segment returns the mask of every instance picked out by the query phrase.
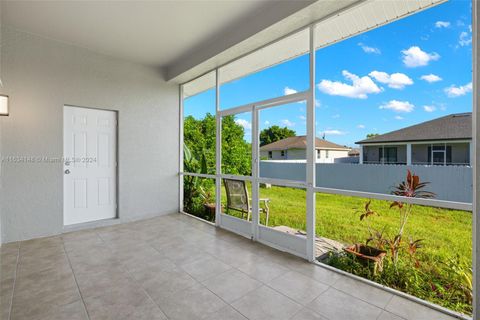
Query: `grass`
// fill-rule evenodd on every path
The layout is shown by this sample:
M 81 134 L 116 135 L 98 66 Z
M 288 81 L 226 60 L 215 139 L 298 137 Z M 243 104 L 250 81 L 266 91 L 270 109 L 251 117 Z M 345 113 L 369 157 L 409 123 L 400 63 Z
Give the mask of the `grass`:
M 405 230 L 406 238 L 410 236 L 415 239 L 423 239 L 423 247 L 419 253 L 430 261 L 442 261 L 452 257 L 457 254 L 469 260 L 472 253 L 471 240 L 472 216 L 470 212 L 422 206 L 415 206 Z M 368 199 L 348 196 L 324 194 L 319 193 L 316 197 L 316 235 L 340 241 L 345 244 L 352 244 L 365 241 L 368 236 L 367 226 L 364 221 L 360 221 L 358 211 L 362 209 Z M 302 231 L 306 229 L 306 191 L 299 189 L 272 186 L 270 189 L 260 188 L 260 198 L 269 198 L 270 216 L 269 223 L 270 227 L 285 225 Z M 386 234 L 393 234 L 398 228 L 399 221 L 398 210 L 389 208 L 391 202 L 380 200 L 372 200 L 370 207 L 380 215 L 369 218 L 371 226 L 376 229 L 385 229 Z M 260 222 L 264 224 L 265 217 L 262 213 Z M 229 214 L 240 216 L 232 210 Z M 223 191 L 221 200 L 225 200 L 225 196 Z
M 405 230 L 405 235 L 418 239 L 423 239 L 422 253 L 433 259 L 443 260 L 456 254 L 470 258 L 472 253 L 471 240 L 472 216 L 470 212 L 421 206 L 415 206 Z M 358 211 L 362 209 L 368 199 L 355 197 L 325 194 L 316 194 L 316 234 L 348 244 L 352 244 L 365 241 L 368 236 L 366 222 L 359 219 L 360 214 Z M 305 191 L 291 188 L 273 187 L 269 189 L 261 189 L 261 197 L 270 198 L 270 226 L 284 225 L 294 228 L 305 230 L 306 218 Z M 391 202 L 379 200 L 372 200 L 370 207 L 380 215 L 369 218 L 371 226 L 376 229 L 385 229 L 387 234 L 393 234 L 398 228 L 399 221 L 398 210 L 389 208 Z

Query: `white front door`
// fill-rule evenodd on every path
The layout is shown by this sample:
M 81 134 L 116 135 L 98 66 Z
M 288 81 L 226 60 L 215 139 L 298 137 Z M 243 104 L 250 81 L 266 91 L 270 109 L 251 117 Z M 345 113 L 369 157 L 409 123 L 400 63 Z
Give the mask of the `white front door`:
M 116 112 L 112 111 L 65 106 L 64 111 L 64 164 L 63 168 L 64 174 L 64 225 L 68 225 L 116 217 L 116 165 L 117 161 L 116 156 L 117 141 L 116 132 Z

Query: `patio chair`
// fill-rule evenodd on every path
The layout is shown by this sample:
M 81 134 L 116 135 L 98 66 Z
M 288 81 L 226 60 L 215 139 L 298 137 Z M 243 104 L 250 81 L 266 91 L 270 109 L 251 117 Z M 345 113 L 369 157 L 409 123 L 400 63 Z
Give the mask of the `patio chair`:
M 223 179 L 226 191 L 227 201 L 226 210 L 227 208 L 227 214 L 229 210 L 233 210 L 241 212 L 243 219 L 246 213 L 247 216 L 247 221 L 250 221 L 251 211 L 252 213 L 251 200 L 249 197 L 246 182 L 241 180 Z M 260 207 L 258 212 L 266 214 L 266 221 L 265 225 L 268 226 L 269 214 L 269 209 L 268 204 L 271 200 L 267 198 L 262 198 L 258 200 L 264 204 L 264 208 Z

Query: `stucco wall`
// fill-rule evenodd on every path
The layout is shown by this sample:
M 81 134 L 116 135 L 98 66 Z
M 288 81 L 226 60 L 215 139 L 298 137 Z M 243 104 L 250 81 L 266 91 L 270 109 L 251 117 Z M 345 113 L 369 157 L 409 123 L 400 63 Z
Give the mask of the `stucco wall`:
M 287 159 L 289 160 L 302 160 L 306 159 L 306 149 L 290 149 L 286 151 Z
M 327 150 L 318 150 L 320 153 L 320 158 L 317 157 L 317 158 L 316 162 L 327 163 L 334 163 L 336 158 L 339 158 L 348 157 L 348 151 L 334 150 L 328 150 L 328 158 L 327 157 L 326 152 L 327 154 Z
M 170 213 L 178 210 L 178 86 L 167 84 L 158 70 L 118 60 L 83 49 L 3 27 L 2 65 L 2 79 L 10 98 L 10 116 L 1 118 L 2 156 L 24 157 L 28 156 L 63 157 L 63 105 L 71 105 L 118 110 L 119 122 L 118 152 L 119 178 L 119 221 L 126 221 L 154 215 Z M 2 239 L 7 242 L 57 234 L 63 232 L 63 163 L 21 163 L 4 162 L 1 176 L 2 194 L 1 211 Z
M 262 159 L 277 160 L 285 160 L 286 158 L 285 156 L 281 156 L 281 151 L 279 150 L 270 151 L 272 152 L 272 156 L 273 157 L 269 158 L 269 152 L 267 151 L 260 151 L 260 156 Z

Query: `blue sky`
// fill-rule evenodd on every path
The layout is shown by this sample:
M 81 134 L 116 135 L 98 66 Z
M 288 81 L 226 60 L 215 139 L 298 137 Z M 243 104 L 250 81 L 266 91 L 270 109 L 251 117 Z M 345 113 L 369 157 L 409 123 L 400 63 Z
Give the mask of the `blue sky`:
M 355 141 L 362 140 L 369 133 L 383 133 L 453 113 L 472 111 L 471 80 L 471 3 L 465 0 L 452 0 L 443 4 L 328 47 L 317 50 L 316 81 L 316 130 L 318 138 L 325 134 L 327 140 L 344 145 L 354 146 Z M 221 86 L 220 94 L 221 108 L 224 109 L 308 89 L 308 79 L 309 61 L 306 55 Z M 305 134 L 305 103 L 293 103 L 288 105 L 262 110 L 259 122 L 262 129 L 274 124 L 291 128 L 299 135 Z M 185 114 L 201 118 L 208 112 L 215 113 L 215 93 L 211 90 L 185 100 Z M 236 120 L 246 128 L 246 140 L 251 140 L 251 113 L 239 115 Z

